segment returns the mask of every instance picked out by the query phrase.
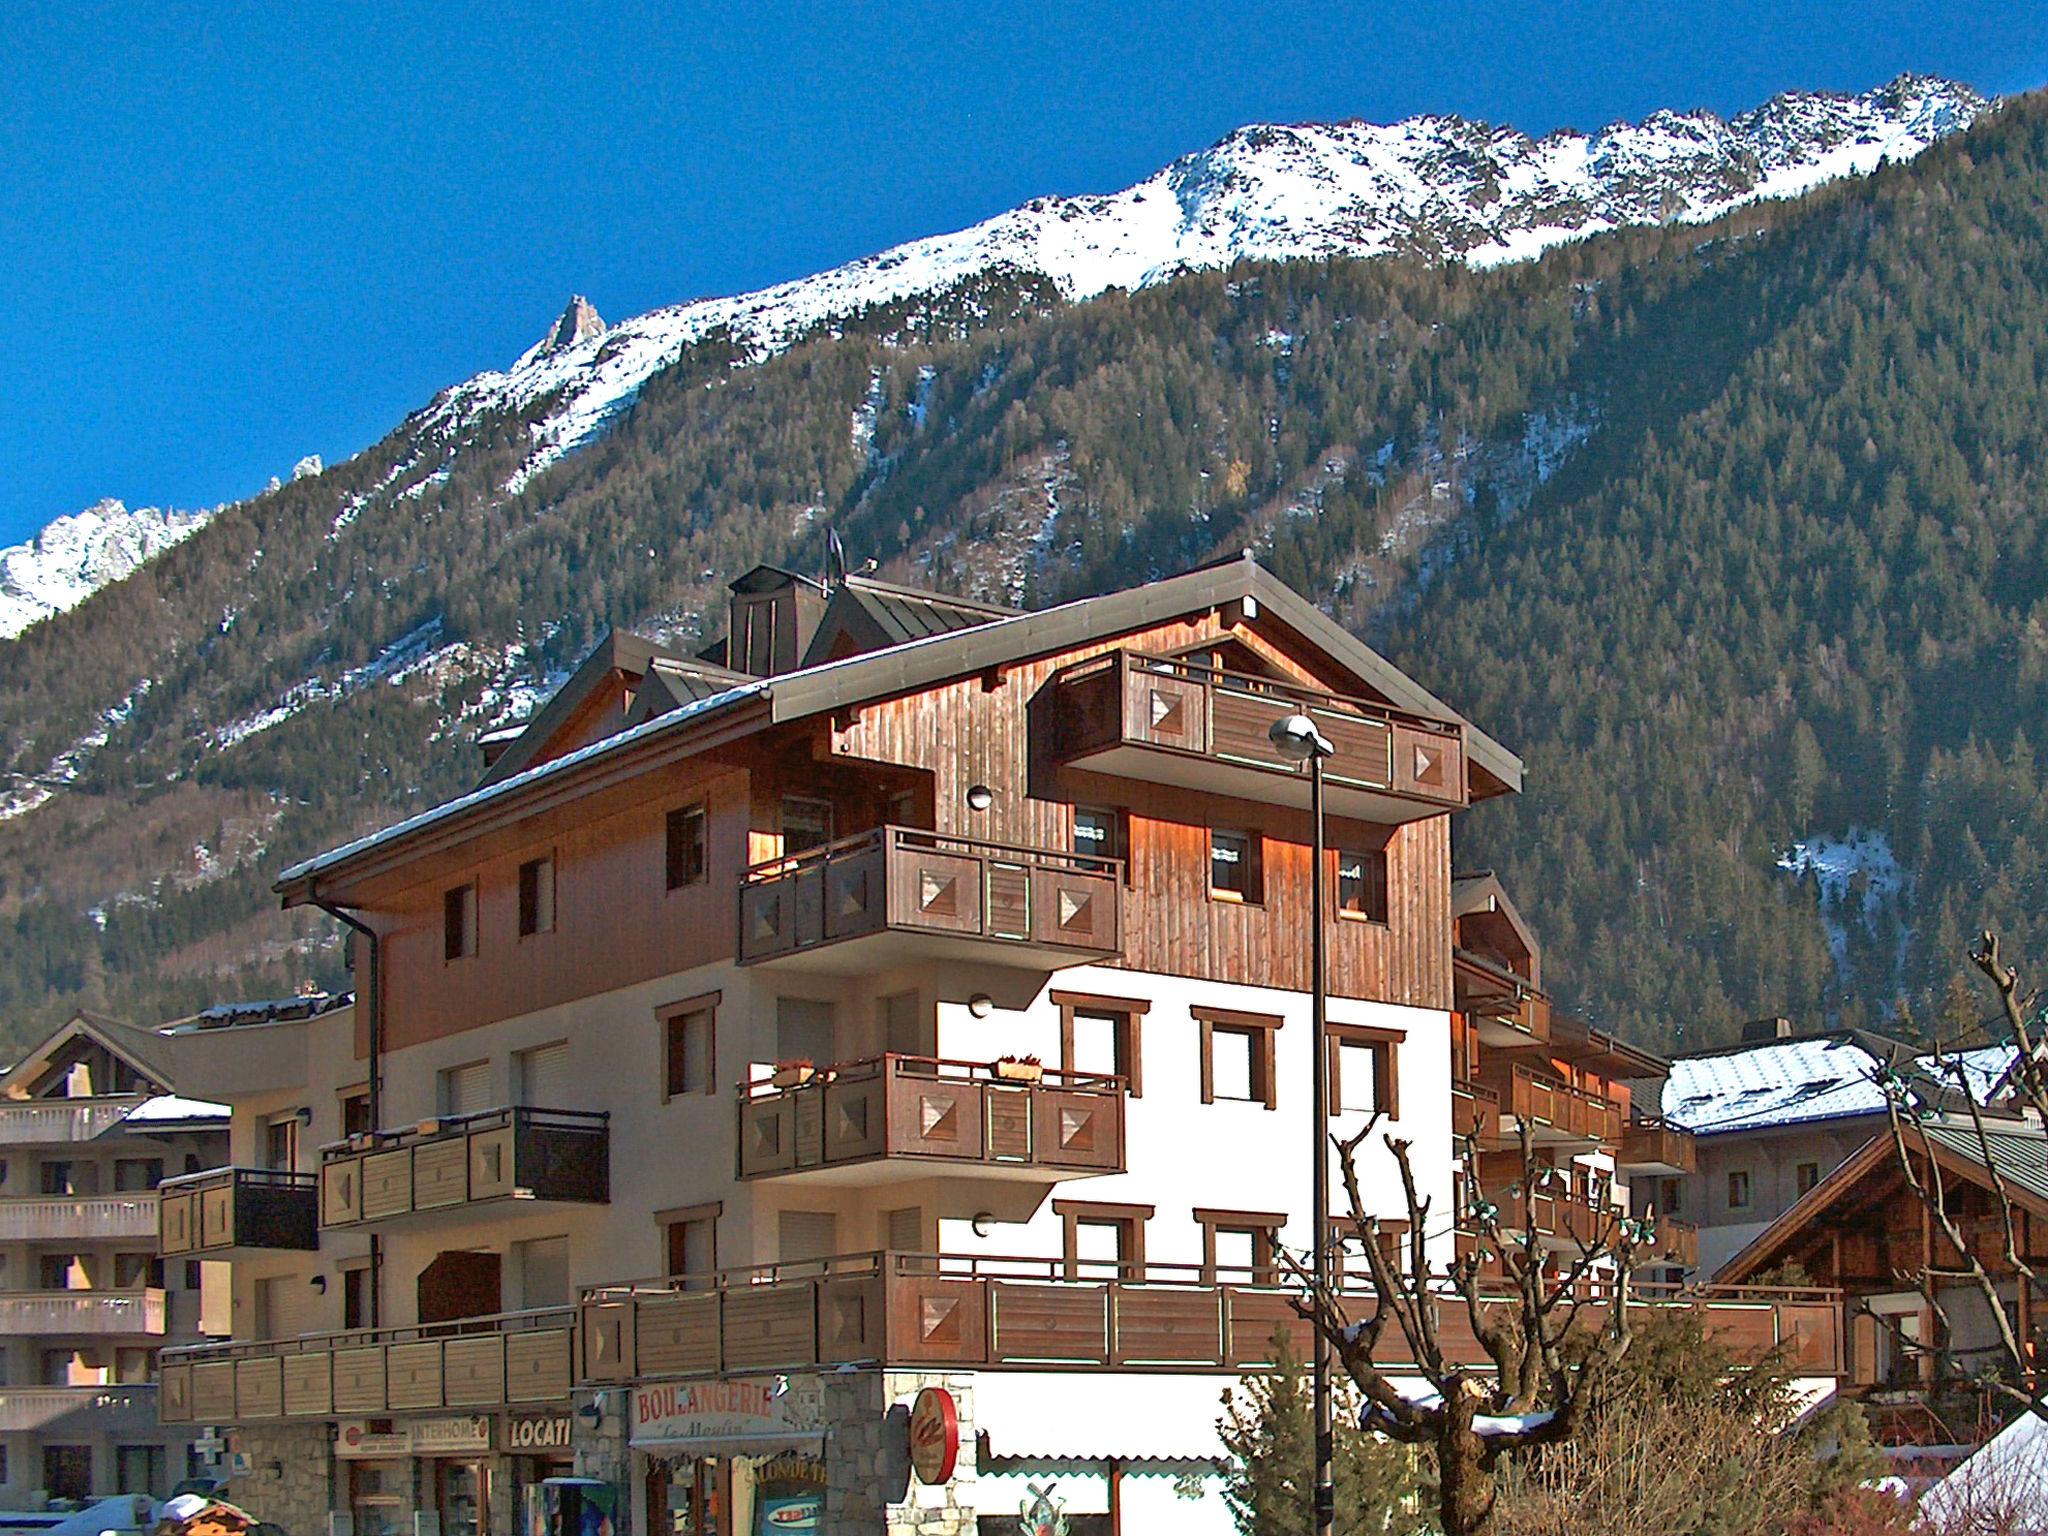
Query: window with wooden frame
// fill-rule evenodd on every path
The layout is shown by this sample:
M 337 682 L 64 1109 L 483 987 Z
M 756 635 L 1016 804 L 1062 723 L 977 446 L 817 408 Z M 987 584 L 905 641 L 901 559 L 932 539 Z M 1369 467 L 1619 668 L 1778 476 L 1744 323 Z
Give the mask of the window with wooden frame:
M 1379 1113 L 1394 1119 L 1399 1119 L 1398 1065 L 1399 1048 L 1405 1032 L 1377 1027 L 1346 1024 L 1329 1024 L 1329 1107 L 1332 1114 Z
M 1287 1220 L 1284 1213 L 1195 1208 L 1192 1215 L 1203 1230 L 1202 1283 L 1206 1285 L 1227 1284 L 1271 1284 L 1277 1282 L 1277 1233 Z
M 1212 899 L 1259 905 L 1264 900 L 1261 838 L 1256 834 L 1230 829 L 1213 829 L 1210 838 L 1210 894 Z
M 556 893 L 555 864 L 551 855 L 525 861 L 519 868 L 519 901 L 518 932 L 522 938 L 553 932 L 556 924 L 555 902 Z
M 1197 1007 L 1190 1010 L 1199 1027 L 1201 1100 L 1205 1105 L 1225 1099 L 1261 1103 L 1269 1110 L 1277 1108 L 1277 1076 L 1275 1064 L 1275 1033 L 1284 1021 L 1277 1017 L 1222 1009 Z
M 834 840 L 834 808 L 830 802 L 813 797 L 785 796 L 781 803 L 781 827 L 784 857 L 791 857 L 813 848 L 828 844 Z
M 1732 1210 L 1748 1209 L 1751 1203 L 1751 1176 L 1748 1170 L 1731 1170 L 1726 1174 L 1727 1207 Z
M 474 956 L 477 952 L 478 890 L 473 881 L 444 892 L 444 962 Z
M 1116 1204 L 1055 1199 L 1052 1206 L 1062 1221 L 1065 1277 L 1069 1279 L 1141 1279 L 1145 1266 L 1145 1225 L 1157 1209 L 1151 1205 Z
M 1385 847 L 1374 849 L 1348 849 L 1337 852 L 1337 894 L 1336 909 L 1340 918 L 1385 925 L 1389 920 L 1388 882 L 1388 862 Z
M 706 807 L 700 803 L 668 811 L 665 823 L 665 888 L 670 891 L 708 881 L 708 817 Z
M 1365 1244 L 1353 1216 L 1347 1211 L 1329 1216 L 1328 1249 L 1332 1268 L 1341 1281 L 1370 1282 L 1370 1265 L 1365 1256 Z M 1376 1218 L 1383 1254 L 1404 1272 L 1410 1270 L 1412 1256 L 1409 1250 L 1410 1222 L 1404 1218 Z M 1460 1176 L 1454 1173 L 1454 1191 L 1461 1192 Z
M 1078 855 L 1096 858 L 1126 860 L 1128 843 L 1126 814 L 1119 810 L 1087 806 L 1076 806 L 1073 815 L 1072 850 Z
M 339 1094 L 339 1118 L 343 1137 L 369 1133 L 373 1128 L 370 1121 L 370 1100 L 367 1084 L 341 1090 Z
M 1142 1097 L 1141 1023 L 1150 1003 L 1131 999 L 1055 990 L 1049 995 L 1060 1011 L 1060 1069 L 1067 1073 L 1116 1075 L 1125 1079 L 1131 1098 Z
M 664 1047 L 664 1102 L 677 1096 L 715 1093 L 715 1063 L 716 1013 L 723 994 L 715 992 L 673 1003 L 660 1010 Z
M 722 1201 L 657 1212 L 655 1219 L 663 1231 L 668 1276 L 684 1278 L 682 1290 L 704 1290 L 713 1288 L 717 1261 L 716 1224 L 722 1213 Z
M 1820 1179 L 1820 1166 L 1818 1162 L 1809 1161 L 1797 1164 L 1795 1171 L 1795 1187 L 1797 1195 L 1802 1197 L 1816 1187 Z

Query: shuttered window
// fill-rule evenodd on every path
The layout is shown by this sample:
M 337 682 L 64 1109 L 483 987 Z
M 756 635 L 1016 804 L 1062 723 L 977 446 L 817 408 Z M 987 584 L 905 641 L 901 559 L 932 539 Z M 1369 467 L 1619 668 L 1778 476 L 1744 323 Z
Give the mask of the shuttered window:
M 784 1211 L 779 1214 L 779 1237 L 780 1259 L 786 1263 L 817 1259 L 830 1256 L 836 1252 L 836 1212 Z
M 567 1041 L 558 1041 L 521 1052 L 516 1059 L 515 1077 L 520 1101 L 525 1106 L 559 1109 L 572 1107 L 569 1045 Z
M 918 1253 L 923 1251 L 924 1245 L 921 1207 L 907 1207 L 888 1210 L 885 1214 L 885 1247 L 899 1253 Z
M 489 1103 L 489 1063 L 484 1061 L 443 1070 L 440 1074 L 440 1113 L 451 1117 L 473 1114 L 494 1106 Z

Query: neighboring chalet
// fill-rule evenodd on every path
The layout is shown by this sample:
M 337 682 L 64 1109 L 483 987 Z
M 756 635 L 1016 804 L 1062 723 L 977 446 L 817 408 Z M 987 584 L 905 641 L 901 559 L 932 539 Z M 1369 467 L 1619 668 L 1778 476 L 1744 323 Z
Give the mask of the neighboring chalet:
M 1075 1534 L 1230 1531 L 1218 1484 L 1217 1393 L 1272 1358 L 1276 1329 L 1306 1344 L 1277 1253 L 1309 1249 L 1310 891 L 1328 892 L 1331 1132 L 1378 1117 L 1404 1139 L 1443 1226 L 1425 1235 L 1436 1263 L 1452 1259 L 1463 1155 L 1496 1156 L 1515 1117 L 1527 1117 L 1560 1173 L 1537 1197 L 1539 1229 L 1559 1246 L 1624 1204 L 1633 1137 L 1624 1080 L 1664 1064 L 1549 1012 L 1534 946 L 1496 882 L 1452 883 L 1452 821 L 1469 805 L 1520 789 L 1517 758 L 1247 558 L 1027 615 L 847 574 L 822 582 L 762 567 L 733 582 L 727 639 L 701 655 L 612 635 L 516 736 L 495 733 L 475 792 L 284 871 L 277 890 L 354 928 L 355 1008 L 286 1025 L 181 1036 L 233 1110 L 230 1227 L 235 1336 L 165 1364 L 165 1416 L 225 1430 L 241 1468 L 232 1495 L 301 1536 L 338 1512 L 354 1536 L 561 1534 L 598 1511 L 626 1532 L 1002 1532 L 1047 1487 Z M 1803 1370 L 1825 1383 L 1837 1364 L 1836 1314 L 1823 1300 L 1754 1295 L 1708 1302 L 1713 1324 L 1747 1341 L 1792 1340 Z M 1312 870 L 1306 777 L 1276 756 L 1267 728 L 1305 710 L 1328 738 L 1329 856 Z M 1405 1216 L 1389 1153 L 1372 1145 L 1362 1168 L 1378 1216 Z M 301 1124 L 294 1168 L 250 1167 L 282 1124 Z M 174 1189 L 163 1201 L 166 1246 L 186 1230 Z
M 228 1109 L 181 1096 L 165 1042 L 154 1033 L 81 1012 L 0 1073 L 0 1506 L 19 1510 L 49 1499 L 85 1500 L 124 1492 L 162 1498 L 194 1469 L 191 1427 L 159 1424 L 156 1384 L 159 1349 L 202 1338 L 202 1265 L 158 1257 L 156 1188 L 164 1177 L 218 1164 L 227 1146 Z

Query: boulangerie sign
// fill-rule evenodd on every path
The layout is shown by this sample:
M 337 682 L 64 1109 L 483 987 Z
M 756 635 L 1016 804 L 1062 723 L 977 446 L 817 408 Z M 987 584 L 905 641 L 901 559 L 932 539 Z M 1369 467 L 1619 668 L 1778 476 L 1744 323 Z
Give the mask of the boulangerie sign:
M 709 1453 L 720 1446 L 749 1447 L 812 1440 L 824 1429 L 822 1384 L 815 1378 L 776 1376 L 644 1385 L 632 1389 L 631 1443 L 637 1447 L 692 1448 Z

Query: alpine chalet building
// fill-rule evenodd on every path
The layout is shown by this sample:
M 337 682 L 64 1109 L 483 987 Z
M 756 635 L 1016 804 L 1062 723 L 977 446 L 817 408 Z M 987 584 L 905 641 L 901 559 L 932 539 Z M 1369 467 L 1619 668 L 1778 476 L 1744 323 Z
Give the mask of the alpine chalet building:
M 1413 1145 L 1439 1264 L 1461 1241 L 1453 1204 L 1468 1136 L 1532 1116 L 1563 1175 L 1541 1198 L 1559 1239 L 1627 1198 L 1616 1170 L 1627 1100 L 1598 1090 L 1660 1064 L 1551 1019 L 1490 887 L 1452 892 L 1453 817 L 1521 785 L 1518 759 L 1247 558 L 1030 614 L 845 575 L 821 582 L 763 567 L 733 582 L 727 639 L 699 656 L 614 634 L 492 760 L 474 793 L 284 871 L 284 903 L 323 907 L 354 928 L 354 1013 L 214 1037 L 237 1163 L 286 1117 L 304 1122 L 302 1178 L 287 1189 L 218 1176 L 234 1193 L 218 1252 L 233 1259 L 234 1338 L 165 1364 L 164 1414 L 226 1432 L 242 1504 L 295 1532 L 509 1536 L 614 1528 L 640 1533 L 1007 1531 L 1056 1507 L 1083 1532 L 1229 1531 L 1216 1473 L 1218 1392 L 1273 1357 L 1277 1329 L 1306 1344 L 1275 1249 L 1310 1246 L 1309 783 L 1268 741 L 1276 718 L 1306 710 L 1327 738 L 1331 1132 L 1348 1134 L 1373 1114 Z M 1720 1307 L 1720 1323 L 1763 1341 L 1793 1335 L 1816 1378 L 1835 1368 L 1829 1309 L 1753 1298 Z M 1378 1215 L 1405 1217 L 1390 1155 L 1375 1141 L 1361 1168 Z

